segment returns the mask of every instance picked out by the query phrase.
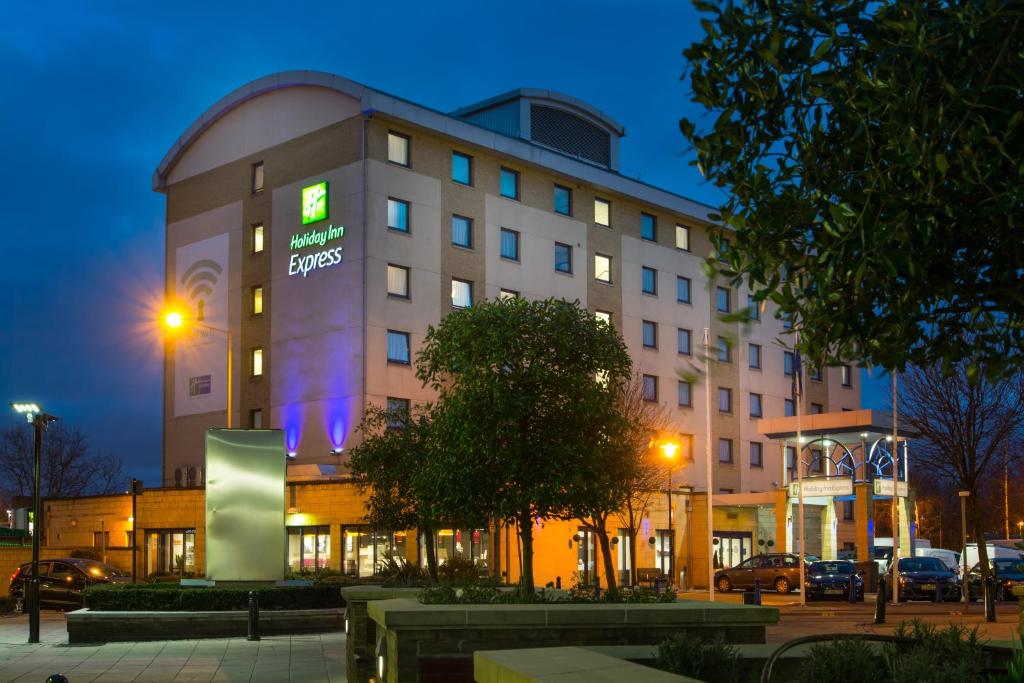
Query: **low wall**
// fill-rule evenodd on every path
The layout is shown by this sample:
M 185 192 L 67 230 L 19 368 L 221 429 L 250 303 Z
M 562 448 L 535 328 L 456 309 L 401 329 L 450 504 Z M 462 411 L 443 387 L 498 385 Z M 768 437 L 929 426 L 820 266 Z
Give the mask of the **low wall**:
M 83 609 L 67 613 L 66 617 L 69 643 L 188 639 L 246 636 L 248 611 L 166 612 L 144 611 L 94 611 Z M 261 611 L 259 617 L 259 633 L 266 635 L 339 631 L 343 629 L 344 610 L 340 608 L 308 610 L 273 610 Z
M 670 603 L 586 604 L 573 603 L 524 605 L 424 605 L 406 598 L 368 602 L 368 614 L 378 632 L 375 652 L 382 651 L 385 659 L 387 683 L 442 680 L 452 683 L 473 681 L 473 653 L 477 651 L 534 648 L 549 646 L 636 645 L 656 645 L 674 633 L 686 631 L 736 644 L 765 642 L 766 625 L 778 623 L 779 612 L 776 608 L 692 601 Z M 434 677 L 434 672 L 443 672 L 443 677 Z
M 401 598 L 416 599 L 421 589 L 417 588 L 388 588 L 377 586 L 360 586 L 340 589 L 346 604 L 345 619 L 346 639 L 347 683 L 368 683 L 373 676 L 374 664 L 374 650 L 376 643 L 376 632 L 375 623 L 368 618 L 367 603 L 378 600 Z
M 695 680 L 578 647 L 553 647 L 515 650 L 478 651 L 473 654 L 473 674 L 475 683 L 505 683 L 509 681 L 520 683 L 593 683 L 597 681 L 627 681 L 631 683 L 700 683 Z
M 0 597 L 5 597 L 9 595 L 10 579 L 16 568 L 23 564 L 31 561 L 31 545 L 24 546 L 0 546 Z

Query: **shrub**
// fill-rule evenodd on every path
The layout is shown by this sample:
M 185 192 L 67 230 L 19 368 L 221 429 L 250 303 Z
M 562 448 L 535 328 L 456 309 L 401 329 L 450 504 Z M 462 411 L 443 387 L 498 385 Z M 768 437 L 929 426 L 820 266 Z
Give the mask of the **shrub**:
M 378 574 L 386 586 L 421 586 L 429 583 L 429 576 L 425 570 L 403 558 L 398 560 L 389 556 L 380 567 Z
M 84 548 L 76 548 L 69 551 L 68 556 L 69 558 L 78 559 L 88 559 L 98 561 L 102 561 L 102 553 L 98 550 L 94 548 L 82 547 Z
M 889 666 L 894 683 L 907 683 L 921 681 L 933 683 L 979 683 L 984 680 L 984 655 L 981 649 L 976 627 L 971 629 L 953 623 L 940 630 L 933 625 L 915 619 L 900 624 L 894 633 L 897 637 L 914 639 L 916 643 L 904 645 L 893 645 L 888 648 Z
M 481 578 L 480 569 L 475 563 L 470 560 L 459 557 L 452 557 L 443 562 L 438 568 L 438 577 L 441 582 L 460 584 L 470 582 L 475 582 Z
M 680 632 L 662 642 L 658 647 L 655 663 L 657 668 L 673 673 L 711 683 L 736 683 L 739 679 L 739 655 L 737 650 L 730 645 L 721 641 L 712 641 L 687 632 Z
M 248 606 L 248 593 L 253 590 L 258 592 L 260 608 L 271 610 L 332 608 L 343 606 L 343 600 L 337 588 L 329 586 L 295 587 L 240 587 L 181 588 L 173 583 L 156 584 L 111 584 L 87 587 L 84 593 L 84 601 L 87 608 L 98 611 L 205 611 L 246 610 Z
M 891 680 L 885 658 L 880 652 L 861 639 L 853 638 L 844 638 L 826 643 L 817 644 L 812 647 L 800 670 L 800 680 L 809 683 L 882 683 Z

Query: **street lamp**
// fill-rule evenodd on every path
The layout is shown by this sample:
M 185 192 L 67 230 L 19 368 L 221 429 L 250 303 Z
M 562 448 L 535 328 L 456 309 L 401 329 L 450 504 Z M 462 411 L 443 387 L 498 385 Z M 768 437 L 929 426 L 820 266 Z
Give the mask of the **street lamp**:
M 225 335 L 227 346 L 227 366 L 226 397 L 227 429 L 232 427 L 232 336 L 229 330 L 215 327 L 194 319 L 187 318 L 180 310 L 170 309 L 164 313 L 162 322 L 165 329 L 170 332 L 176 333 L 186 327 L 196 327 Z
M 671 586 L 675 579 L 674 562 L 674 537 L 672 519 L 672 501 L 671 497 L 672 481 L 672 462 L 679 448 L 679 444 L 672 442 L 663 442 L 660 447 L 666 460 L 667 478 L 668 527 L 669 545 L 669 581 Z
M 40 635 L 39 572 L 40 537 L 42 527 L 41 520 L 42 515 L 40 487 L 41 471 L 41 457 L 42 435 L 48 424 L 58 418 L 43 412 L 41 407 L 36 403 L 26 402 L 15 402 L 10 405 L 18 413 L 26 416 L 27 421 L 34 426 L 33 494 L 33 524 L 31 573 L 25 598 L 29 609 L 29 643 L 39 643 Z

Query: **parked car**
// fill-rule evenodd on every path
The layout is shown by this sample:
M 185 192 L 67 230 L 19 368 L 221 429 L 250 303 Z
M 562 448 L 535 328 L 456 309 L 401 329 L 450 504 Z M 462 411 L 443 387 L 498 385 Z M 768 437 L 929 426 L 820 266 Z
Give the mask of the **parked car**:
M 937 548 L 924 548 L 918 547 L 915 552 L 915 556 L 920 557 L 935 557 L 941 561 L 951 570 L 959 574 L 960 570 L 959 566 L 960 558 L 960 553 L 955 551 Z
M 1024 556 L 1019 549 L 1008 547 L 994 543 L 986 543 L 987 556 L 990 561 L 994 559 L 1005 559 L 1020 560 Z M 966 557 L 961 557 L 961 562 L 968 567 L 972 567 L 980 561 L 977 543 L 968 543 L 965 551 Z
M 857 572 L 854 562 L 848 561 L 819 561 L 811 564 L 806 568 L 806 600 L 810 601 L 823 599 L 838 598 L 849 600 L 852 578 L 856 601 L 864 601 L 864 582 L 861 573 Z
M 959 600 L 961 596 L 961 589 L 958 577 L 939 559 L 932 557 L 899 558 L 898 570 L 899 592 L 900 601 L 913 599 L 934 600 L 937 589 L 941 590 L 942 600 Z M 892 593 L 891 587 L 887 587 L 886 592 L 890 597 Z M 891 574 L 891 566 L 887 573 Z
M 1006 558 L 997 558 L 990 561 L 1000 590 L 998 594 L 1003 600 L 1018 600 L 1024 593 L 1024 561 Z M 983 594 L 980 562 L 972 568 L 968 575 L 968 599 L 980 598 Z
M 40 606 L 61 609 L 77 609 L 83 605 L 83 590 L 90 585 L 106 583 L 121 583 L 130 581 L 130 575 L 112 566 L 90 559 L 61 558 L 55 559 L 39 560 Z M 26 563 L 17 568 L 11 577 L 9 593 L 15 602 L 15 609 L 19 611 L 23 609 L 27 582 L 31 572 L 31 563 Z
M 797 554 L 770 553 L 756 555 L 731 568 L 718 571 L 715 576 L 715 585 L 720 592 L 728 592 L 735 588 L 753 588 L 755 579 L 759 579 L 761 587 L 765 589 L 772 588 L 783 594 L 788 593 L 795 587 L 800 586 L 800 571 L 799 558 Z

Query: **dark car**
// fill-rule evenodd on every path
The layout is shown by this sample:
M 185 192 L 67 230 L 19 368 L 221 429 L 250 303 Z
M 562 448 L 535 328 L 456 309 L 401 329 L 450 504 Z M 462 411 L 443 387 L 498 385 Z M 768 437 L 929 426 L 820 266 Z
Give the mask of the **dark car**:
M 849 600 L 852 577 L 855 593 L 855 600 L 864 601 L 864 581 L 858 573 L 853 562 L 841 561 L 820 561 L 810 564 L 805 571 L 806 575 L 806 601 L 836 598 Z
M 961 588 L 957 575 L 938 558 L 930 557 L 916 557 L 912 558 L 901 558 L 898 565 L 899 597 L 900 601 L 916 599 L 935 600 L 936 590 L 941 591 L 941 600 L 959 600 L 961 596 Z M 891 588 L 887 588 L 886 593 L 891 596 Z M 887 573 L 891 574 L 891 566 Z
M 40 606 L 61 609 L 77 609 L 83 605 L 83 592 L 86 586 L 105 583 L 126 582 L 130 580 L 130 575 L 119 569 L 95 560 L 72 558 L 39 560 Z M 31 572 L 31 563 L 26 563 L 17 568 L 11 577 L 9 593 L 15 602 L 15 608 L 20 611 L 24 605 L 26 588 Z
M 1024 593 L 1024 561 L 1010 558 L 997 558 L 989 560 L 999 588 L 998 596 L 1005 600 L 1018 600 Z M 968 595 L 969 599 L 979 598 L 983 595 L 980 563 L 974 566 L 968 575 Z
M 785 553 L 770 553 L 756 555 L 731 568 L 718 571 L 715 576 L 715 585 L 720 592 L 728 592 L 735 588 L 745 589 L 754 587 L 755 579 L 759 579 L 762 589 L 774 589 L 780 593 L 788 593 L 800 584 L 800 563 L 798 555 Z

